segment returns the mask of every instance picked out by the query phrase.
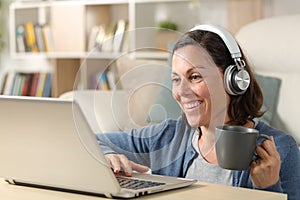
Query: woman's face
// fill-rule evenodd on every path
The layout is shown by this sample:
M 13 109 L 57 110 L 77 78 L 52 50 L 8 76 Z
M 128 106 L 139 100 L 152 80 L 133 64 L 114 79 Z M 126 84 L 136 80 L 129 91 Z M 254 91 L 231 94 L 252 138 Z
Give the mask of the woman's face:
M 229 96 L 225 94 L 223 83 L 223 76 L 214 63 L 212 59 L 206 51 L 199 46 L 193 45 L 190 45 L 177 49 L 174 53 L 172 61 L 172 78 L 173 86 L 172 90 L 173 96 L 178 103 L 185 114 L 189 124 L 193 127 L 205 126 L 209 126 L 211 121 L 215 116 L 226 108 L 226 99 Z

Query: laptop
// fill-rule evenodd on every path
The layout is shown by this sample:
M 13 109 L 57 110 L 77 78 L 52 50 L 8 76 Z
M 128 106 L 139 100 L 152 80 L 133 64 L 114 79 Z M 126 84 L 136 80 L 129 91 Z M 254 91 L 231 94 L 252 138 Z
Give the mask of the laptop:
M 0 142 L 0 177 L 4 178 L 8 183 L 43 188 L 94 195 L 103 196 L 110 198 L 118 197 L 125 198 L 129 198 L 189 186 L 197 181 L 180 178 L 138 173 L 134 173 L 130 179 L 134 179 L 135 185 L 128 188 L 121 187 L 120 183 L 125 182 L 127 186 L 130 185 L 127 177 L 113 173 L 104 156 L 94 134 L 89 125 L 80 107 L 76 101 L 51 98 L 0 96 L 0 119 L 1 123 Z M 135 187 L 138 185 L 146 185 L 146 187 Z

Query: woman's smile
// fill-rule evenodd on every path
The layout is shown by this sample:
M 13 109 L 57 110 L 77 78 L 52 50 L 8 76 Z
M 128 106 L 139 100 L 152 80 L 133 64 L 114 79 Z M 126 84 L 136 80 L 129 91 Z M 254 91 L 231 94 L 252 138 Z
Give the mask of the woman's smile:
M 181 102 L 183 109 L 184 107 L 185 112 L 189 112 L 191 111 L 198 110 L 200 106 L 203 102 L 204 101 L 196 100 L 191 100 L 193 101 L 189 101 Z

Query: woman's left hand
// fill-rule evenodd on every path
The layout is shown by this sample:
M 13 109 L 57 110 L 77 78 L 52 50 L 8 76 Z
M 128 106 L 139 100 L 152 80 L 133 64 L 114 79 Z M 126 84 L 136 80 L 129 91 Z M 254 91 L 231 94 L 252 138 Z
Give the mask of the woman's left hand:
M 280 161 L 280 157 L 276 149 L 275 142 L 274 144 L 274 139 L 271 135 L 271 140 L 267 140 L 263 141 L 260 145 L 256 147 L 256 151 L 258 155 L 260 158 L 252 162 L 251 167 L 251 171 L 250 173 L 253 185 L 256 187 L 261 188 L 265 188 L 271 186 L 275 184 L 279 181 L 280 165 L 281 165 Z

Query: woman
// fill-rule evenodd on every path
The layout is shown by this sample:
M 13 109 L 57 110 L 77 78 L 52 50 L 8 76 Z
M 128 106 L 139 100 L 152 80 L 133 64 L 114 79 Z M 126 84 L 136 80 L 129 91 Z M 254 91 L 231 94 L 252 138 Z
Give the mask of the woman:
M 133 170 L 145 172 L 151 169 L 152 173 L 172 176 L 192 178 L 202 181 L 270 191 L 287 193 L 290 199 L 300 199 L 300 156 L 298 147 L 294 139 L 290 136 L 265 124 L 257 119 L 264 114 L 260 111 L 263 101 L 263 96 L 260 88 L 247 62 L 234 39 L 227 31 L 219 27 L 204 25 L 194 28 L 182 36 L 174 47 L 172 59 L 172 68 L 173 96 L 182 109 L 182 117 L 176 120 L 167 120 L 159 124 L 146 127 L 139 130 L 133 130 L 127 134 L 114 133 L 98 135 L 99 142 L 108 161 L 115 172 L 124 171 L 129 177 Z M 216 125 L 237 125 L 256 129 L 260 132 L 270 136 L 271 140 L 264 140 L 256 149 L 260 159 L 253 161 L 247 170 L 240 171 L 223 169 L 218 166 L 215 149 L 215 140 L 214 133 Z

